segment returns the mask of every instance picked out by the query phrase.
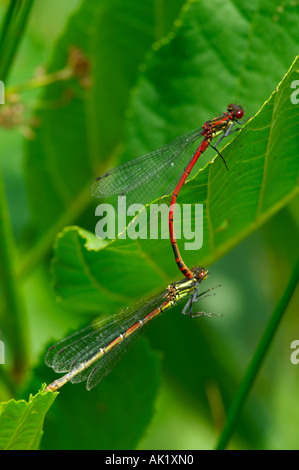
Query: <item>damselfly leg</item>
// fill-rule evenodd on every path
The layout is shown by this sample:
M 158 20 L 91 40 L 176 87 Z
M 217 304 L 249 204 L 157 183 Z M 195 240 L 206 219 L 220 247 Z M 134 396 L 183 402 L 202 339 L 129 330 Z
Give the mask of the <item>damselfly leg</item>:
M 209 317 L 216 316 L 221 316 L 221 315 L 213 313 L 207 313 L 203 311 L 198 312 L 194 311 L 193 310 L 193 305 L 197 302 L 204 299 L 205 298 L 215 294 L 211 294 L 210 292 L 216 288 L 221 286 L 219 285 L 210 288 L 203 292 L 200 292 L 198 287 L 196 290 L 191 296 L 182 311 L 182 315 L 187 315 L 193 318 L 205 316 Z

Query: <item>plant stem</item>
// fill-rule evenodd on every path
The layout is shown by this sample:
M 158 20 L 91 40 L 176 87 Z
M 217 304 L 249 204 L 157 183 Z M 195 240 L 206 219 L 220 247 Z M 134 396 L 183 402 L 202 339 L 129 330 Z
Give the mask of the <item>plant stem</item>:
M 73 70 L 69 67 L 65 67 L 64 69 L 48 74 L 38 76 L 20 84 L 11 86 L 6 89 L 7 96 L 10 94 L 18 94 L 22 92 L 27 90 L 34 89 L 51 84 L 56 82 L 65 80 L 70 79 L 73 75 Z
M 10 352 L 13 358 L 13 365 L 12 372 L 15 379 L 20 379 L 27 364 L 28 355 L 27 348 L 27 330 L 24 326 L 24 313 L 25 309 L 22 299 L 23 295 L 16 274 L 16 262 L 17 255 L 8 211 L 4 186 L 1 174 L 0 175 L 0 269 L 0 281 L 3 291 L 4 302 L 3 303 L 3 316 L 1 323 L 7 340 L 9 345 Z
M 248 367 L 244 378 L 237 392 L 235 399 L 229 411 L 225 427 L 222 432 L 218 443 L 216 447 L 217 450 L 225 449 L 228 443 L 230 438 L 234 431 L 236 423 L 246 399 L 251 389 L 267 353 L 273 339 L 291 298 L 297 286 L 299 278 L 299 259 L 298 259 L 289 282 L 285 291 L 277 305 L 270 319 L 259 344 L 256 350 L 252 360 Z
M 3 23 L 1 35 L 0 48 L 0 55 L 1 59 L 0 68 L 0 79 L 3 81 L 7 80 L 8 75 L 12 65 L 19 45 L 23 34 L 25 30 L 26 25 L 34 0 L 20 0 L 16 2 L 12 0 L 9 6 Z
M 20 1 L 18 0 L 11 0 L 6 12 L 4 16 L 3 22 L 1 26 L 0 47 L 1 50 L 3 44 L 5 40 L 6 35 L 10 25 L 12 22 L 14 17 L 17 13 L 18 8 L 19 9 L 20 5 Z

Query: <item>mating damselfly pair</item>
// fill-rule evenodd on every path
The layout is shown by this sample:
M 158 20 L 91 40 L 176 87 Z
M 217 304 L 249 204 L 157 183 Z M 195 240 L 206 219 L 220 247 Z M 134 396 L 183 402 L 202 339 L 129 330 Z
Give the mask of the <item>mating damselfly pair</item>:
M 192 317 L 211 316 L 211 313 L 193 312 L 194 304 L 208 294 L 211 289 L 199 293 L 199 287 L 202 280 L 206 279 L 208 272 L 205 268 L 197 268 L 189 269 L 182 260 L 175 237 L 173 225 L 174 209 L 178 194 L 199 157 L 208 147 L 216 136 L 223 134 L 214 147 L 227 167 L 226 163 L 216 147 L 222 139 L 238 129 L 234 127 L 235 123 L 244 124 L 238 120 L 244 116 L 244 109 L 240 105 L 230 104 L 225 113 L 208 121 L 199 129 L 182 136 L 158 150 L 145 155 L 109 171 L 96 179 L 92 187 L 92 195 L 96 197 L 105 197 L 128 194 L 140 202 L 149 202 L 158 190 L 167 193 L 167 187 L 175 188 L 172 194 L 169 216 L 169 224 L 170 240 L 178 267 L 186 278 L 167 286 L 166 290 L 157 296 L 143 300 L 119 313 L 100 320 L 60 341 L 48 350 L 45 361 L 54 371 L 66 374 L 52 383 L 45 390 L 58 390 L 67 382 L 77 383 L 86 380 L 87 389 L 93 388 L 101 379 L 107 375 L 126 351 L 133 339 L 137 337 L 151 320 L 173 306 L 184 298 L 190 297 L 182 312 Z M 202 137 L 201 142 L 186 165 L 185 161 L 192 147 Z

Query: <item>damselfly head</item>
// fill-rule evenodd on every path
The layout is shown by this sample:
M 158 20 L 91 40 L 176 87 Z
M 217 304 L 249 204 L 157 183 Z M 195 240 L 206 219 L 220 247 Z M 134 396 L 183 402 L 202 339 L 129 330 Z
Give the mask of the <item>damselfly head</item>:
M 238 119 L 236 120 L 242 119 L 243 115 L 244 117 L 245 112 L 244 108 L 240 105 L 234 104 L 229 104 L 227 107 L 227 111 L 232 114 L 233 119 Z
M 201 281 L 205 279 L 209 273 L 207 272 L 209 271 L 202 267 L 195 267 L 191 269 L 191 270 L 194 275 L 194 277 L 197 281 Z

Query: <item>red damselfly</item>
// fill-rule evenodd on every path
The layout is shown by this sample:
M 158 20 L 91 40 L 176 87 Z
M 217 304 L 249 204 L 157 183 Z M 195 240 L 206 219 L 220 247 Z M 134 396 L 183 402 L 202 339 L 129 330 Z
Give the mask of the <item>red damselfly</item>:
M 240 129 L 235 127 L 235 123 L 242 125 L 244 122 L 239 121 L 244 115 L 244 110 L 241 105 L 231 104 L 227 108 L 227 112 L 208 121 L 201 128 L 185 134 L 159 149 L 141 156 L 120 166 L 115 168 L 96 178 L 91 188 L 92 196 L 104 198 L 116 195 L 126 195 L 128 205 L 134 202 L 147 203 L 152 201 L 154 196 L 168 194 L 173 191 L 169 215 L 169 224 L 170 238 L 176 262 L 181 272 L 188 278 L 192 279 L 192 271 L 185 265 L 180 254 L 175 237 L 173 223 L 175 203 L 181 189 L 192 169 L 200 156 L 210 146 L 218 153 L 227 168 L 226 162 L 216 147 L 223 138 Z M 221 133 L 223 134 L 213 147 L 210 142 Z M 189 155 L 189 161 L 186 167 L 186 160 Z M 198 147 L 198 139 L 202 140 Z
M 169 213 L 169 230 L 171 243 L 177 265 L 181 272 L 190 280 L 193 276 L 192 271 L 185 264 L 180 254 L 175 236 L 173 223 L 174 217 L 175 204 L 180 191 L 196 162 L 209 145 L 218 153 L 227 168 L 226 162 L 216 147 L 224 137 L 226 137 L 239 128 L 234 128 L 234 123 L 244 124 L 238 120 L 244 116 L 244 110 L 240 105 L 230 104 L 227 108 L 227 112 L 206 122 L 203 126 L 201 134 L 204 136 L 202 141 L 184 171 L 172 195 Z M 224 133 L 213 147 L 211 144 L 212 139 L 222 133 Z
M 199 293 L 199 284 L 207 277 L 208 272 L 205 268 L 192 268 L 193 279 L 184 279 L 169 285 L 166 290 L 157 296 L 143 300 L 121 312 L 100 320 L 60 341 L 49 349 L 46 355 L 45 361 L 48 366 L 53 368 L 56 373 L 64 373 L 66 374 L 46 387 L 46 391 L 56 391 L 68 382 L 76 383 L 86 381 L 86 388 L 89 390 L 98 384 L 111 370 L 126 351 L 128 347 L 150 321 L 174 305 L 182 299 L 189 296 L 189 300 L 181 313 L 192 317 L 207 316 L 212 316 L 212 313 L 198 312 L 193 312 L 193 305 L 204 297 L 212 288 Z

